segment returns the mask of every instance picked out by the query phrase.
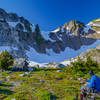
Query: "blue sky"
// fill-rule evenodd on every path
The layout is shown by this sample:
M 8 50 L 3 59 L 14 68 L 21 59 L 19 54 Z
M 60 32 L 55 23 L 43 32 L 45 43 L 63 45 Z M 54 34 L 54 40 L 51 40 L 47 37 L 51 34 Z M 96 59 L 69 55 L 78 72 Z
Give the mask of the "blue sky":
M 31 23 L 36 24 L 38 23 L 40 26 L 41 30 L 53 30 L 58 27 L 71 20 L 78 20 L 87 23 L 92 20 L 98 18 L 100 18 L 100 0 L 0 0 L 0 7 L 4 9 L 8 12 L 14 12 L 18 14 L 19 16 L 23 16 L 31 22 Z

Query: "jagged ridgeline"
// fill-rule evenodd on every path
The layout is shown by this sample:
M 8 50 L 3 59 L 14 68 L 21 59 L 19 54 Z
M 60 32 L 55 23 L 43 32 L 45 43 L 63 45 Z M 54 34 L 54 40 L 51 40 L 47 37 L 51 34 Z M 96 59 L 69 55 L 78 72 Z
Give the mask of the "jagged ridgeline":
M 0 45 L 2 48 L 3 49 L 12 49 L 10 50 L 12 54 L 16 57 L 26 57 L 25 50 L 29 50 L 30 47 L 34 47 L 34 44 L 38 46 L 35 47 L 39 46 L 43 41 L 44 43 L 44 39 L 40 33 L 40 30 L 38 24 L 36 25 L 31 24 L 30 22 L 23 17 L 19 17 L 16 13 L 8 13 L 4 10 L 1 7 L 0 10 Z
M 19 17 L 16 13 L 9 13 L 4 10 L 0 8 L 0 52 L 4 51 L 6 49 L 11 53 L 12 53 L 15 58 L 27 58 L 30 60 L 38 62 L 51 62 L 60 61 L 74 57 L 88 49 L 95 47 L 99 44 L 100 34 L 100 19 L 95 19 L 97 20 L 92 21 L 88 24 L 83 24 L 85 23 L 75 20 L 71 21 L 67 23 L 53 31 L 47 31 L 49 32 L 41 31 L 38 24 L 35 25 L 30 23 L 28 20 L 23 17 Z

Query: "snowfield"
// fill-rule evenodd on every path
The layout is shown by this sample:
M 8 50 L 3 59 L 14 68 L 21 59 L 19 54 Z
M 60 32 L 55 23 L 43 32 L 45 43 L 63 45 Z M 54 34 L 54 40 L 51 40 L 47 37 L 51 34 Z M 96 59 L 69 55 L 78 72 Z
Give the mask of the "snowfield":
M 8 23 L 11 27 L 15 27 L 19 22 L 8 22 Z
M 50 31 L 41 31 L 41 34 L 45 40 L 49 40 L 53 42 L 55 42 L 55 40 L 52 40 L 49 36 Z
M 47 49 L 46 51 L 48 52 L 45 54 L 41 54 L 36 52 L 35 49 L 34 49 L 30 47 L 30 51 L 26 51 L 26 55 L 27 55 L 30 61 L 32 61 L 40 63 L 46 63 L 55 62 L 59 62 L 69 59 L 73 58 L 84 52 L 89 49 L 93 49 L 94 48 L 100 44 L 100 40 L 97 40 L 96 42 L 91 45 L 87 46 L 82 46 L 80 49 L 76 51 L 68 47 L 66 48 L 64 52 L 62 52 L 59 54 L 54 53 L 52 49 Z
M 59 53 L 61 54 L 56 54 L 55 51 L 54 53 L 52 49 L 48 49 L 46 50 L 46 54 L 41 54 L 35 51 L 35 49 L 30 47 L 30 50 L 25 52 L 27 53 L 26 54 L 30 62 L 29 64 L 31 64 L 28 66 L 38 65 L 42 66 L 46 65 L 41 63 L 48 63 L 53 62 L 51 63 L 55 62 L 53 63 L 58 62 L 63 62 L 61 63 L 65 65 L 70 64 L 70 61 L 65 61 L 63 60 L 67 60 L 75 57 L 89 49 L 93 49 L 94 48 L 100 44 L 100 40 L 97 40 L 94 44 L 87 46 L 83 46 L 78 50 L 76 51 L 68 47 L 66 48 L 64 52 Z M 9 51 L 14 50 L 18 50 L 18 48 L 16 47 L 2 46 L 0 48 L 0 53 L 4 51 L 5 50 Z

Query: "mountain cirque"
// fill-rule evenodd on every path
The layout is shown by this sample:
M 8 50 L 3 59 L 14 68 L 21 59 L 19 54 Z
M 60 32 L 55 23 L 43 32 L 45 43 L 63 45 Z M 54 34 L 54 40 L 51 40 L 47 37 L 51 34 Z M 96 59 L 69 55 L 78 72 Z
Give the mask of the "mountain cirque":
M 100 39 L 100 19 L 97 19 L 87 24 L 85 24 L 79 21 L 74 20 L 64 24 L 64 25 L 60 27 L 55 30 L 50 32 L 40 31 L 38 24 L 36 25 L 32 24 L 27 20 L 23 17 L 19 17 L 17 14 L 13 13 L 8 13 L 4 10 L 0 8 L 0 46 L 1 48 L 0 52 L 1 52 L 6 49 L 10 52 L 12 53 L 15 58 L 27 58 L 30 60 L 38 62 L 47 62 L 61 61 L 65 59 L 70 59 L 68 58 L 74 57 L 86 50 L 86 47 L 92 45 L 99 39 Z M 82 52 L 81 48 L 84 46 L 86 46 L 84 50 Z M 97 45 L 92 47 L 96 47 L 99 43 L 99 42 L 96 44 Z M 76 54 L 71 56 L 71 54 L 75 54 L 74 53 L 76 52 Z M 39 61 L 38 60 L 37 58 L 39 58 Z M 44 58 L 44 60 L 41 59 Z M 71 53 L 70 52 L 74 51 Z M 78 51 L 80 52 L 77 52 Z M 56 60 L 57 59 L 59 60 Z

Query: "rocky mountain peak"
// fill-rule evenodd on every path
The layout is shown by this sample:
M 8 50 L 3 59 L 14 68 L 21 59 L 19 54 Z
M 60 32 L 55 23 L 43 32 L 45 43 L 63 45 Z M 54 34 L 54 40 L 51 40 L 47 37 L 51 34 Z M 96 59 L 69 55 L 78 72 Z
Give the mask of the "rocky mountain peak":
M 62 32 L 69 33 L 69 35 L 79 36 L 84 34 L 88 33 L 88 32 L 91 28 L 92 27 L 87 27 L 87 25 L 86 25 L 82 22 L 76 20 L 72 20 L 74 21 L 71 21 L 67 23 L 66 23 L 62 26 L 53 31 L 54 32 Z

